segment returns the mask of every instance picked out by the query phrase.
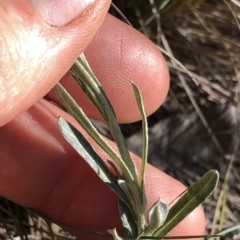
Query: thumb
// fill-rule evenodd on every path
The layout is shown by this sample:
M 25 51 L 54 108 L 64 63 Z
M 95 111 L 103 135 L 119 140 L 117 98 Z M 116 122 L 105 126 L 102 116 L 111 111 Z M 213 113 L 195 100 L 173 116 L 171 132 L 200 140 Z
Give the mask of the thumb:
M 100 26 L 108 10 L 110 4 L 110 0 L 26 0 L 14 0 L 0 1 L 0 100 L 0 126 L 5 124 L 27 109 L 46 94 L 67 71 L 71 66 L 76 58 L 85 48 L 89 43 Z

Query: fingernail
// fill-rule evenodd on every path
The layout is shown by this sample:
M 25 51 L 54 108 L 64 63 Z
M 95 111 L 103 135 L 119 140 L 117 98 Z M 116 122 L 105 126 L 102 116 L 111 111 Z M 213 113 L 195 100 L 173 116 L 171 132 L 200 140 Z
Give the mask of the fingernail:
M 40 14 L 44 21 L 53 26 L 63 26 L 67 24 L 75 19 L 83 13 L 89 6 L 95 2 L 95 0 L 28 0 L 35 10 Z

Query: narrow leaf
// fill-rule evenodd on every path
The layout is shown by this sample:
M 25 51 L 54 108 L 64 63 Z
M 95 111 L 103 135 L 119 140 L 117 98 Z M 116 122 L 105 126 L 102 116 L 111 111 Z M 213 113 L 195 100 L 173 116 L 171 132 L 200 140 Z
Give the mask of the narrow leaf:
M 120 128 L 117 122 L 116 116 L 114 110 L 103 89 L 101 85 L 92 71 L 84 55 L 81 54 L 74 64 L 70 70 L 70 72 L 80 86 L 101 114 L 111 133 L 116 143 L 120 153 L 121 157 L 125 163 L 135 180 L 137 180 L 136 170 L 134 162 L 131 159 L 127 146 L 126 142 L 123 136 Z M 123 174 L 129 174 L 123 170 Z
M 154 232 L 153 236 L 164 236 L 169 232 L 177 225 L 190 213 L 207 198 L 209 197 L 216 187 L 217 183 L 218 183 L 219 175 L 217 171 L 215 170 L 210 170 L 199 180 L 191 186 L 188 190 L 177 202 L 170 210 L 167 218 L 163 226 L 158 229 L 158 230 Z
M 145 214 L 142 203 L 142 199 L 135 196 L 139 196 L 138 191 L 139 190 L 134 183 L 128 183 L 125 181 L 121 179 L 117 181 L 120 187 L 128 198 L 131 205 L 130 206 L 131 212 L 132 210 L 133 217 L 135 220 L 136 224 L 139 228 L 138 230 L 138 234 L 143 231 L 146 227 L 147 223 L 146 222 Z
M 152 236 L 153 233 L 163 225 L 167 217 L 169 211 L 168 206 L 169 205 L 162 200 L 160 198 L 159 201 L 155 203 L 149 212 L 149 225 L 144 235 L 148 236 Z
M 126 165 L 123 161 L 118 155 L 111 147 L 102 137 L 95 128 L 90 121 L 83 111 L 77 104 L 71 96 L 62 85 L 58 83 L 55 87 L 55 90 L 59 98 L 63 103 L 68 110 L 74 117 L 78 122 L 84 129 L 103 150 L 113 158 L 113 159 L 120 167 L 126 174 L 127 171 L 127 177 L 128 175 L 130 179 L 134 179 L 131 173 L 128 169 Z
M 141 198 L 142 204 L 141 202 L 142 207 L 141 212 L 142 216 L 142 220 L 144 217 L 146 220 L 146 212 L 147 200 L 146 196 L 144 182 L 145 184 L 145 174 L 147 162 L 148 154 L 148 129 L 147 118 L 145 112 L 142 98 L 141 93 L 137 85 L 133 82 L 131 82 L 135 96 L 137 104 L 138 107 L 142 118 L 142 129 L 143 135 L 142 154 L 142 159 L 141 170 L 140 179 L 139 183 L 141 191 Z M 146 225 L 146 221 L 144 224 Z
M 124 235 L 127 236 L 137 236 L 137 227 L 134 219 L 133 218 L 131 210 L 129 208 L 123 201 L 119 200 L 119 210 L 120 216 L 122 223 L 122 225 L 124 229 Z
M 138 221 L 138 215 L 136 215 L 136 213 L 139 214 L 138 207 L 139 209 L 139 203 L 136 203 L 136 201 L 134 197 L 134 190 L 130 188 L 132 187 L 128 185 L 126 181 L 122 179 L 118 179 L 117 181 L 119 186 L 128 198 L 129 202 L 130 205 L 128 205 L 131 210 L 133 217 L 138 227 L 139 222 Z
M 117 122 L 116 116 L 113 108 L 105 93 L 95 75 L 94 75 L 83 54 L 81 54 L 74 64 L 70 70 L 70 72 L 80 86 L 101 114 L 112 135 L 117 146 L 122 160 L 124 164 L 121 162 L 120 168 L 122 169 L 122 178 L 125 179 L 128 184 L 135 202 L 141 204 L 135 204 L 135 208 L 134 215 L 139 217 L 137 220 L 137 224 L 139 232 L 143 230 L 146 224 L 145 198 L 144 194 L 143 189 L 140 188 L 135 165 L 130 156 L 127 146 L 126 142 L 121 132 L 121 130 Z
M 128 203 L 128 201 L 125 195 L 119 186 L 116 179 L 109 170 L 106 165 L 103 161 L 98 155 L 90 144 L 78 130 L 72 125 L 62 118 L 60 117 L 58 120 L 59 129 L 64 137 L 70 144 L 83 158 L 96 173 L 119 197 L 121 199 L 127 203 Z
M 137 85 L 133 82 L 131 82 L 134 92 L 138 107 L 141 115 L 142 121 L 143 142 L 142 149 L 142 165 L 141 172 L 140 185 L 143 191 L 144 186 L 144 182 L 145 176 L 146 167 L 148 155 L 148 129 L 147 118 L 145 112 L 142 98 L 141 93 Z

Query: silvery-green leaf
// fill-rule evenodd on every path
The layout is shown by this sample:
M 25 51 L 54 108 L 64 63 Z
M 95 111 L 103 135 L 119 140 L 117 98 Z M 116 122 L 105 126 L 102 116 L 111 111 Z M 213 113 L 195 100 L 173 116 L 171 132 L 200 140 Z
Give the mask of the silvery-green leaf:
M 119 157 L 97 133 L 88 121 L 88 120 L 82 111 L 71 97 L 59 84 L 56 88 L 58 94 L 63 101 L 68 110 L 93 139 L 108 153 L 121 169 L 122 173 L 121 178 L 125 180 L 129 186 L 131 193 L 131 201 L 133 202 L 131 211 L 134 212 L 134 218 L 137 218 L 138 233 L 142 231 L 146 225 L 146 200 L 144 188 L 140 183 L 144 183 L 138 179 L 136 172 L 135 164 L 132 160 L 129 153 L 126 142 L 121 132 L 121 130 L 118 124 L 114 110 L 101 85 L 92 71 L 83 54 L 81 54 L 75 62 L 70 71 L 70 72 L 86 94 L 90 100 L 100 112 L 114 139 L 118 148 L 121 157 Z M 144 172 L 146 162 L 144 159 L 143 172 Z M 145 177 L 139 177 L 143 179 Z
M 136 222 L 137 220 L 137 216 L 135 215 L 137 211 L 135 202 L 134 197 L 132 193 L 132 191 L 126 181 L 122 179 L 118 179 L 117 181 L 119 186 L 125 194 L 127 196 L 129 205 L 127 206 L 131 209 L 133 217 L 135 220 Z
M 78 130 L 72 125 L 62 118 L 60 117 L 58 120 L 59 129 L 64 137 L 70 144 L 83 158 L 97 174 L 119 197 L 121 199 L 126 202 L 128 202 L 128 201 L 125 195 L 119 186 L 116 179 L 109 170 L 106 165 L 98 155 L 90 144 Z
M 71 96 L 62 85 L 58 83 L 55 87 L 55 90 L 59 98 L 63 103 L 68 110 L 74 117 L 76 120 L 93 139 L 106 153 L 110 155 L 115 162 L 120 166 L 125 175 L 129 177 L 129 179 L 133 180 L 133 178 L 132 174 L 129 170 L 125 163 L 119 156 L 111 147 L 102 137 L 98 132 L 89 119 Z
M 141 172 L 140 181 L 140 185 L 142 189 L 143 193 L 145 193 L 144 188 L 144 184 L 146 167 L 148 155 L 148 129 L 147 118 L 146 116 L 144 107 L 141 93 L 137 85 L 133 82 L 131 82 L 134 92 L 137 103 L 138 108 L 140 112 L 142 120 L 142 131 L 143 135 L 142 154 L 142 161 Z
M 127 184 L 125 180 L 119 179 L 117 181 L 119 186 L 125 194 L 126 195 L 130 198 L 132 198 L 131 194 L 132 196 L 132 194 L 128 184 Z
M 126 142 L 123 136 L 120 128 L 117 122 L 116 116 L 114 110 L 103 89 L 101 85 L 92 71 L 84 55 L 85 54 L 81 54 L 75 62 L 70 71 L 70 72 L 86 94 L 99 111 L 101 114 L 110 131 L 119 150 L 121 157 L 127 166 L 132 175 L 135 180 L 137 180 L 136 170 L 135 165 L 130 156 L 127 146 Z M 130 174 L 123 171 L 123 174 Z
M 146 231 L 145 231 L 144 235 L 148 236 L 152 236 L 153 233 L 159 228 L 163 225 L 167 217 L 169 211 L 168 206 L 169 205 L 162 200 L 160 198 L 159 201 L 154 204 L 149 212 L 149 226 L 148 226 Z
M 112 235 L 114 240 L 125 240 L 119 236 L 116 230 L 116 228 L 112 229 L 109 229 L 108 232 Z
M 218 172 L 215 170 L 209 170 L 204 176 L 191 186 L 188 190 L 177 202 L 170 210 L 166 220 L 164 224 L 159 229 L 154 232 L 153 236 L 159 236 L 163 237 L 164 236 L 168 233 L 177 225 L 190 213 L 198 206 L 207 198 L 209 197 L 216 187 L 218 182 L 219 176 Z
M 141 202 L 142 208 L 142 213 L 141 211 L 142 217 L 142 221 L 146 216 L 144 213 L 146 212 L 147 200 L 146 196 L 144 182 L 145 184 L 145 174 L 147 162 L 148 154 L 148 126 L 147 119 L 144 107 L 142 96 L 140 90 L 137 85 L 133 82 L 131 82 L 134 92 L 138 108 L 140 112 L 142 120 L 142 131 L 143 135 L 142 154 L 142 158 L 141 171 L 139 183 L 141 191 L 142 196 L 141 198 L 142 204 Z M 146 226 L 146 221 L 145 224 Z
M 120 216 L 122 223 L 122 225 L 124 229 L 124 235 L 127 236 L 137 236 L 137 227 L 133 217 L 132 214 L 131 210 L 129 208 L 123 201 L 119 200 L 119 208 Z
M 128 207 L 131 209 L 133 217 L 134 218 L 136 223 L 139 228 L 139 232 L 143 231 L 145 228 L 147 224 L 146 221 L 145 212 L 142 204 L 143 202 L 141 198 L 137 197 L 137 196 L 141 195 L 139 194 L 139 190 L 134 183 L 132 184 L 125 181 L 121 179 L 118 180 L 118 184 L 128 198 L 130 204 L 132 204 Z

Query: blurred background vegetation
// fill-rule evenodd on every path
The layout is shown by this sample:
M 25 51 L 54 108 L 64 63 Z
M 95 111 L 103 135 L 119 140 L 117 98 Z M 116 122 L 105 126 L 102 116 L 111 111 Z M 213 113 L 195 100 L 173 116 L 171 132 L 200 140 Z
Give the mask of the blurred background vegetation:
M 148 118 L 150 127 L 149 131 L 150 139 L 149 162 L 182 182 L 188 186 L 195 181 L 209 169 L 216 169 L 220 172 L 221 180 L 218 188 L 213 195 L 204 205 L 207 218 L 207 234 L 213 234 L 222 229 L 227 229 L 240 224 L 240 192 L 239 125 L 240 35 L 239 27 L 240 15 L 240 1 L 235 0 L 115 0 L 114 3 L 126 17 L 134 27 L 151 39 L 162 51 L 168 64 L 171 76 L 170 92 L 163 106 L 155 113 Z M 1 197 L 0 202 L 0 239 L 21 239 L 70 239 L 74 238 L 51 222 L 45 221 L 36 214 L 25 209 Z M 121 126 L 122 130 L 126 137 L 130 149 L 138 155 L 141 150 L 141 122 Z M 240 239 L 240 230 L 227 234 L 224 239 Z M 109 133 L 101 123 L 96 123 L 100 132 L 109 137 Z M 120 19 L 125 20 L 113 6 L 109 11 Z

